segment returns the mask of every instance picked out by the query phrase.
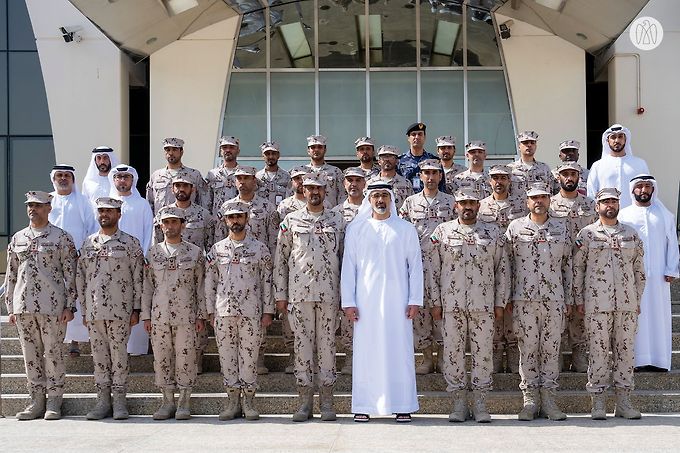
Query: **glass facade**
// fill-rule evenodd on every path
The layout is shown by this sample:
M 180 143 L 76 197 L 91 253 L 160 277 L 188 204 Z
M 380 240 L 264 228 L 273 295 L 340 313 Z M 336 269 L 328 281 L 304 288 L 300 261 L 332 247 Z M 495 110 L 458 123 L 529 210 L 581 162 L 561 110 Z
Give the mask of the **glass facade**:
M 24 202 L 24 193 L 29 190 L 53 191 L 48 175 L 55 162 L 53 141 L 45 89 L 32 27 L 24 1 L 0 0 L 0 249 L 4 252 L 9 237 L 27 224 Z M 5 261 L 3 257 L 0 261 L 0 269 L 4 269 Z
M 258 144 L 266 140 L 277 140 L 282 146 L 282 163 L 286 168 L 307 159 L 305 137 L 316 132 L 329 137 L 327 157 L 331 160 L 354 160 L 354 138 L 368 134 L 380 144 L 392 144 L 406 150 L 405 127 L 416 121 L 424 121 L 428 127 L 426 149 L 434 150 L 434 138 L 440 135 L 456 135 L 458 144 L 457 160 L 462 161 L 465 141 L 485 140 L 490 157 L 508 159 L 515 155 L 513 119 L 496 29 L 490 10 L 498 3 L 493 0 L 438 0 L 427 2 L 384 2 L 357 0 L 308 0 L 285 2 L 271 0 L 269 8 L 244 0 L 230 0 L 243 13 L 238 42 L 235 49 L 223 124 L 223 134 L 241 137 L 241 160 L 261 166 Z

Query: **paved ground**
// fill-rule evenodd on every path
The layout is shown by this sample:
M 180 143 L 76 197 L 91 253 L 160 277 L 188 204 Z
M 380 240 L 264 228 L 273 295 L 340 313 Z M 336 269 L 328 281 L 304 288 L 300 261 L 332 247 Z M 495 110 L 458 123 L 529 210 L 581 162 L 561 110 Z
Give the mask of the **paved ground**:
M 92 422 L 76 417 L 53 422 L 42 421 L 20 422 L 13 419 L 0 419 L 0 451 L 7 452 L 40 451 L 49 452 L 162 452 L 202 450 L 206 451 L 347 452 L 380 452 L 505 451 L 529 452 L 534 451 L 595 451 L 599 452 L 650 451 L 678 451 L 680 438 L 680 414 L 644 414 L 642 421 L 630 421 L 611 418 L 603 422 L 594 422 L 584 416 L 574 416 L 563 422 L 538 421 L 521 423 L 509 416 L 495 416 L 490 426 L 472 423 L 450 424 L 444 416 L 416 416 L 411 425 L 398 425 L 391 419 L 374 419 L 366 424 L 353 423 L 349 416 L 342 416 L 337 423 L 314 421 L 301 424 L 293 424 L 287 416 L 268 416 L 257 422 L 220 422 L 214 417 L 196 417 L 186 422 L 155 422 L 149 417 L 135 417 L 125 422 Z

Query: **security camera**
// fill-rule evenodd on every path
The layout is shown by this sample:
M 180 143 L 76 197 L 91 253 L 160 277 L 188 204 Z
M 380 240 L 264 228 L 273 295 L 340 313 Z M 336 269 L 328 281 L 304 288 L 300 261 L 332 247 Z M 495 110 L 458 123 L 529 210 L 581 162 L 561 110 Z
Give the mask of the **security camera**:
M 63 27 L 59 27 L 59 31 L 61 32 L 63 40 L 67 43 L 74 42 L 78 42 L 82 41 L 82 36 L 74 31 L 68 31 L 65 27 L 61 26 Z
M 510 28 L 511 30 L 512 25 L 514 25 L 514 21 L 510 20 L 507 21 L 499 25 L 499 33 L 501 38 L 503 39 L 507 39 L 511 37 L 511 33 Z

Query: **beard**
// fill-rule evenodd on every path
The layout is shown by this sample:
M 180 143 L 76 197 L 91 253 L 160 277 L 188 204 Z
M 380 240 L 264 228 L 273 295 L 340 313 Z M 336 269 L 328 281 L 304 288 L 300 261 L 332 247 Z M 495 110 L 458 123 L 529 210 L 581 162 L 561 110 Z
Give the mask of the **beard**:
M 99 172 L 103 173 L 107 173 L 109 172 L 111 168 L 111 164 L 110 163 L 108 164 L 101 164 L 97 166 Z
M 378 214 L 380 215 L 384 215 L 387 211 L 387 207 L 385 206 L 372 206 L 373 211 Z
M 561 180 L 560 185 L 563 190 L 567 192 L 572 192 L 576 190 L 578 186 L 577 183 L 569 181 L 562 181 Z
M 238 233 L 242 232 L 245 228 L 245 225 L 244 225 L 236 223 L 229 225 L 229 230 L 234 233 Z
M 636 201 L 640 203 L 646 203 L 650 202 L 652 195 L 650 194 L 644 193 L 640 193 L 642 194 L 633 194 Z
M 618 215 L 619 211 L 619 209 L 605 209 L 602 213 L 603 216 L 608 219 L 616 219 Z

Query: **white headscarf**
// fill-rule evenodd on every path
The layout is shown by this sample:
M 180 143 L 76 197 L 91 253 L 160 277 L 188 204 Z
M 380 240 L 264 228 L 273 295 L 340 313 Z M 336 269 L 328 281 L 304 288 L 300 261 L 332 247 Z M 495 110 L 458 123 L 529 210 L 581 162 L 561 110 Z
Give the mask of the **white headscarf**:
M 111 169 L 119 164 L 118 159 L 111 148 L 104 146 L 100 146 L 92 150 L 92 157 L 85 177 L 82 184 L 85 184 L 85 181 L 91 181 L 94 183 L 98 183 L 97 178 L 99 175 L 99 170 L 96 164 L 95 160 L 97 155 L 104 154 L 108 155 L 111 163 Z
M 138 174 L 136 170 L 131 166 L 124 164 L 119 164 L 112 168 L 108 176 L 109 181 L 110 185 L 110 197 L 114 198 L 121 199 L 115 186 L 113 178 L 118 173 L 129 173 L 133 175 L 132 192 L 131 196 L 142 198 L 140 194 L 136 187 L 138 179 Z
M 347 227 L 348 229 L 360 224 L 372 218 L 373 209 L 370 203 L 370 196 L 372 192 L 387 190 L 390 194 L 390 208 L 391 218 L 399 218 L 395 202 L 395 196 L 390 184 L 379 181 L 374 182 L 376 183 L 369 184 L 364 193 L 365 195 L 361 205 L 354 219 Z
M 608 138 L 611 134 L 620 132 L 624 133 L 626 137 L 626 141 L 624 149 L 626 156 L 633 156 L 631 145 L 631 133 L 629 129 L 619 124 L 614 124 L 607 129 L 602 135 L 602 158 L 610 156 L 611 152 L 608 142 Z
M 640 174 L 631 179 L 629 186 L 629 193 L 631 194 L 631 198 L 634 200 L 633 190 L 636 184 L 642 181 L 651 183 L 654 188 L 651 198 L 651 202 L 650 207 L 658 207 L 661 211 L 665 211 L 668 215 L 672 215 L 658 197 L 658 187 L 657 183 L 655 179 L 652 175 L 644 174 Z
M 73 175 L 73 180 L 72 193 L 78 193 L 78 190 L 76 181 L 75 168 L 67 164 L 58 164 L 53 167 L 50 173 L 50 180 L 56 193 L 58 189 L 56 182 L 54 180 L 54 176 L 56 172 L 69 172 Z

